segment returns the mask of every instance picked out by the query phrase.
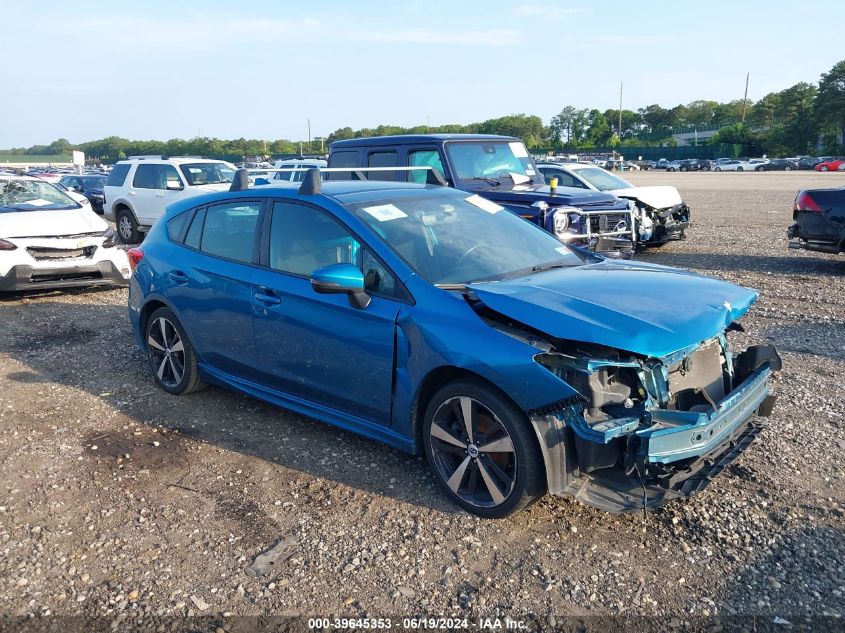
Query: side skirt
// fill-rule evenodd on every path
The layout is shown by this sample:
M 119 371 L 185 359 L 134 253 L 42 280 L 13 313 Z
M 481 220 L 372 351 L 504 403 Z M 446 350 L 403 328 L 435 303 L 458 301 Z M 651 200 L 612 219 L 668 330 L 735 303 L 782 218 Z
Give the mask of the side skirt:
M 280 407 L 315 419 L 410 453 L 418 453 L 416 443 L 413 439 L 397 433 L 389 428 L 362 418 L 302 399 L 225 373 L 201 363 L 199 367 L 202 376 L 208 382 L 222 387 L 236 390 L 250 396 Z

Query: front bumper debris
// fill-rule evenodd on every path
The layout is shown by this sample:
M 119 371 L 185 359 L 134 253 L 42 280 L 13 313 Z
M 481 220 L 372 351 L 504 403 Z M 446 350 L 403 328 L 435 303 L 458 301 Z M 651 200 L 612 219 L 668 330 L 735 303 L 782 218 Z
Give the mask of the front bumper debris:
M 573 496 L 582 502 L 610 512 L 627 512 L 661 505 L 673 499 L 694 494 L 702 490 L 751 443 L 763 427 L 763 423 L 754 419 L 754 415 L 769 416 L 775 397 L 770 395 L 769 380 L 772 371 L 780 368 L 780 360 L 773 348 L 766 348 L 748 358 L 747 377 L 709 411 L 682 411 L 654 409 L 643 419 L 636 417 L 614 419 L 590 426 L 581 414 L 581 402 L 560 403 L 554 412 L 539 412 L 529 416 L 540 441 L 547 472 L 549 491 L 553 495 Z
M 112 261 L 102 261 L 96 264 L 52 267 L 35 267 L 27 265 L 19 265 L 11 268 L 5 276 L 0 277 L 0 292 L 11 292 L 49 288 L 62 288 L 101 285 L 115 285 L 124 286 L 128 285 L 128 279 Z

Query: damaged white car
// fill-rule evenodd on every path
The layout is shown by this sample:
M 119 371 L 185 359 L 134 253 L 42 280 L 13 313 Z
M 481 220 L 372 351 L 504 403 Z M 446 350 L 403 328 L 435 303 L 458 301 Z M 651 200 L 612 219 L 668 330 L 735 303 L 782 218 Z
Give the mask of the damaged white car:
M 93 285 L 127 285 L 131 273 L 126 253 L 116 247 L 114 230 L 91 210 L 90 206 L 82 206 L 52 184 L 36 178 L 17 176 L 0 176 L 0 292 Z
M 638 187 L 618 176 L 596 166 L 585 164 L 538 163 L 537 167 L 547 180 L 554 177 L 558 179 L 558 186 L 577 187 L 614 194 L 618 197 L 633 201 L 636 206 L 635 216 L 637 241 L 637 246 L 641 248 L 655 246 L 661 246 L 670 241 L 685 239 L 685 233 L 690 224 L 690 209 L 674 186 L 650 186 Z

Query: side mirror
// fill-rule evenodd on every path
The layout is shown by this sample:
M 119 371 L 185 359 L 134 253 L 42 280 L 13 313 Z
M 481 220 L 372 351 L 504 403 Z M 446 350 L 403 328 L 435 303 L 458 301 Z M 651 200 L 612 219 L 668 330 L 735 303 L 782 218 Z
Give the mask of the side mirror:
M 371 299 L 364 290 L 365 286 L 363 274 L 355 265 L 344 263 L 328 265 L 318 269 L 311 273 L 311 285 L 314 291 L 320 294 L 346 294 L 351 305 L 360 309 L 366 308 L 370 304 Z
M 166 190 L 182 190 L 183 186 L 180 181 L 172 180 L 168 180 L 166 184 Z

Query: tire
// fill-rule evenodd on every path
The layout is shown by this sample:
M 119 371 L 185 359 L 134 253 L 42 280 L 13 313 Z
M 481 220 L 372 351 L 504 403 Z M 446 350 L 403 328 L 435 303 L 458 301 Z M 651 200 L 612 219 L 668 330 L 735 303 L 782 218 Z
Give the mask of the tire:
M 790 171 L 793 169 L 788 165 L 784 167 L 784 171 Z
M 716 167 L 715 170 L 716 172 L 720 172 L 722 171 L 721 167 Z
M 829 167 L 827 166 L 821 166 L 819 170 L 819 171 L 823 172 L 827 172 L 829 171 Z
M 743 166 L 742 168 L 741 166 L 736 168 L 736 171 L 744 171 Z
M 756 171 L 763 172 L 761 171 L 766 171 L 765 167 L 761 166 L 756 168 Z
M 131 210 L 126 207 L 120 207 L 115 215 L 116 230 L 120 241 L 125 244 L 136 244 L 142 241 L 142 237 L 138 228 L 138 224 Z
M 687 168 L 683 167 L 682 168 L 681 166 L 680 171 L 683 172 L 687 171 Z
M 423 443 L 428 463 L 440 487 L 453 502 L 471 513 L 484 518 L 502 518 L 525 508 L 542 496 L 546 489 L 545 469 L 536 437 L 524 413 L 498 392 L 478 381 L 465 379 L 446 385 L 435 393 L 426 407 L 423 429 Z M 472 422 L 472 441 L 468 442 L 464 416 L 467 411 Z M 497 450 L 484 450 L 495 443 Z
M 196 355 L 184 330 L 173 312 L 169 308 L 163 307 L 154 311 L 145 324 L 145 348 L 156 385 L 173 395 L 184 395 L 200 390 L 206 386 L 199 374 Z

